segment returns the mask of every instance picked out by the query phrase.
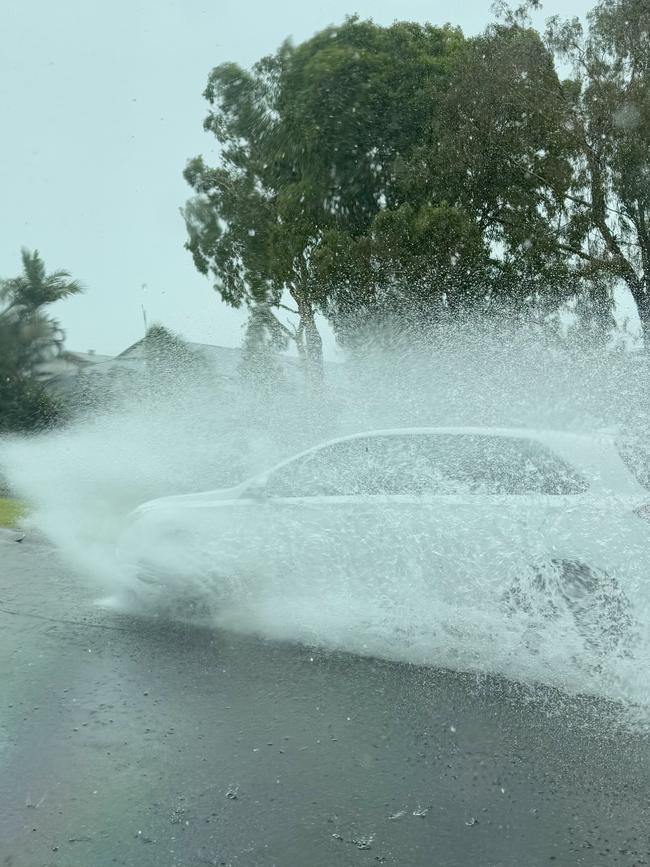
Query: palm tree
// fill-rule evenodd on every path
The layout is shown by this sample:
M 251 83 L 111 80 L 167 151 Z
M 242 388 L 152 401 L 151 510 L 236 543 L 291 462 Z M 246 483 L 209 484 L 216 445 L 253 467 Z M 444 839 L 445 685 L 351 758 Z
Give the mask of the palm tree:
M 60 403 L 46 392 L 38 378 L 39 365 L 62 353 L 64 334 L 58 322 L 47 313 L 48 306 L 66 297 L 83 291 L 82 285 L 71 278 L 70 273 L 61 270 L 48 274 L 38 252 L 22 249 L 23 270 L 21 276 L 0 281 L 0 432 L 35 429 L 51 423 L 60 415 Z
M 0 281 L 0 345 L 2 349 L 0 364 L 4 370 L 16 375 L 32 375 L 39 364 L 62 352 L 64 335 L 58 322 L 45 313 L 45 308 L 57 301 L 83 291 L 82 283 L 72 279 L 68 271 L 60 270 L 47 274 L 45 265 L 37 250 L 21 249 L 23 271 L 20 276 Z

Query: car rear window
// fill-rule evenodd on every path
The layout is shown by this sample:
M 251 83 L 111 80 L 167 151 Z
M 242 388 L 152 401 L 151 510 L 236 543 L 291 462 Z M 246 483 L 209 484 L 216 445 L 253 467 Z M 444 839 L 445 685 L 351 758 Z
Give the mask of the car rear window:
M 330 444 L 283 467 L 270 477 L 267 486 L 269 493 L 278 496 L 425 495 L 483 494 L 490 495 L 569 495 L 585 492 L 589 486 L 576 470 L 540 443 L 528 439 L 474 434 L 401 434 L 363 437 Z

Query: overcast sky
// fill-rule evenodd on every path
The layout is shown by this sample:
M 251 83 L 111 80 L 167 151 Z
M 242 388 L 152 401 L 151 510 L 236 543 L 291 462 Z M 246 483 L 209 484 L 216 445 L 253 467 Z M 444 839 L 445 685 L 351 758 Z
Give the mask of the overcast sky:
M 195 272 L 190 256 L 184 249 L 185 232 L 178 210 L 190 193 L 181 175 L 187 158 L 200 153 L 214 163 L 216 145 L 201 130 L 207 107 L 201 96 L 210 68 L 226 60 L 248 65 L 276 48 L 289 35 L 298 41 L 354 12 L 385 25 L 397 19 L 459 24 L 467 34 L 483 30 L 490 17 L 490 0 L 332 0 L 213 0 L 0 0 L 0 101 L 4 126 L 0 141 L 0 276 L 14 276 L 20 269 L 20 247 L 39 248 L 49 270 L 64 267 L 87 285 L 87 293 L 53 307 L 66 330 L 68 348 L 116 354 L 143 335 L 142 305 L 150 322 L 159 321 L 191 340 L 234 346 L 240 344 L 244 314 L 223 306 L 205 278 Z M 546 0 L 540 22 L 549 14 L 582 15 L 594 4 L 589 0 Z

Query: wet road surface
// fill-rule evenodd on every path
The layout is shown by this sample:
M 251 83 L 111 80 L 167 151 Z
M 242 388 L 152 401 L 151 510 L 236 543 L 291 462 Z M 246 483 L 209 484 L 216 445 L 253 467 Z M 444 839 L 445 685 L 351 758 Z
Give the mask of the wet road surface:
M 502 681 L 366 659 L 117 614 L 94 606 L 92 588 L 62 565 L 51 548 L 32 537 L 17 545 L 6 532 L 0 540 L 0 867 L 187 867 L 202 865 L 305 867 L 392 864 L 408 867 L 513 867 L 650 864 L 650 743 L 647 736 L 620 731 L 617 708 L 590 700 L 568 700 L 547 689 L 528 690 Z

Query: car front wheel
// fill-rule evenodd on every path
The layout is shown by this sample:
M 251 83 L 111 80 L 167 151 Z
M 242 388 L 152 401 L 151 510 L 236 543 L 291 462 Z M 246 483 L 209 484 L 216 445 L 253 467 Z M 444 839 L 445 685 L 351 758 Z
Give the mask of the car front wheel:
M 505 594 L 503 600 L 508 612 L 527 615 L 542 628 L 544 622 L 555 622 L 563 618 L 572 623 L 587 647 L 599 655 L 629 652 L 634 637 L 634 621 L 630 602 L 616 578 L 581 561 L 556 559 L 531 567 L 530 573 L 515 580 Z

